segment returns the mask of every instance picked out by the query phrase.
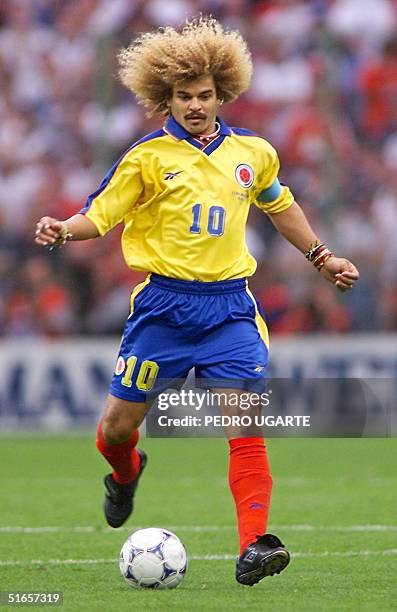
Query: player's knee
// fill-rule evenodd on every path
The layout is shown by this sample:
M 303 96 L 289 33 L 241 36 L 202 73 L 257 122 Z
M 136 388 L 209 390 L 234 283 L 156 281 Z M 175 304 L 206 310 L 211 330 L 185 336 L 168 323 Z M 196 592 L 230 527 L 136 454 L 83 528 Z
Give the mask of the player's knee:
M 113 417 L 109 417 L 105 416 L 102 421 L 102 435 L 103 439 L 106 444 L 115 444 L 120 443 L 128 439 L 132 434 L 134 430 L 134 426 L 131 422 L 127 422 L 121 418 Z

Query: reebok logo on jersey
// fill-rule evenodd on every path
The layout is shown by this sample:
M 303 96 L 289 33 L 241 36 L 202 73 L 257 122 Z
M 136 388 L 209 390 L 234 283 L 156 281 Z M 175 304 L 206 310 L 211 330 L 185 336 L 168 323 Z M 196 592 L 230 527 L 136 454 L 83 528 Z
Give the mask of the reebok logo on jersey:
M 179 171 L 177 172 L 169 172 L 165 173 L 165 176 L 164 180 L 171 180 L 173 179 L 181 173 L 184 171 Z
M 251 187 L 254 181 L 254 170 L 250 165 L 246 164 L 239 164 L 236 168 L 235 173 L 235 177 L 237 181 L 243 188 L 248 189 Z

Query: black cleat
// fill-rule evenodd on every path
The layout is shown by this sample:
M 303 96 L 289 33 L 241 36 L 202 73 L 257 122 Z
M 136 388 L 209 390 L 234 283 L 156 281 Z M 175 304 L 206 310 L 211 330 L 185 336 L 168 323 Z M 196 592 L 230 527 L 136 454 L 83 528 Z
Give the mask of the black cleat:
M 110 526 L 116 528 L 122 526 L 133 511 L 133 500 L 139 479 L 147 463 L 147 455 L 143 450 L 137 449 L 141 459 L 140 470 L 135 480 L 130 483 L 124 484 L 116 483 L 111 473 L 104 477 L 105 491 L 104 511 L 107 522 Z
M 238 558 L 236 568 L 236 580 L 242 584 L 252 586 L 265 577 L 280 573 L 288 564 L 290 560 L 289 553 L 277 536 L 270 534 L 265 534 L 249 545 Z

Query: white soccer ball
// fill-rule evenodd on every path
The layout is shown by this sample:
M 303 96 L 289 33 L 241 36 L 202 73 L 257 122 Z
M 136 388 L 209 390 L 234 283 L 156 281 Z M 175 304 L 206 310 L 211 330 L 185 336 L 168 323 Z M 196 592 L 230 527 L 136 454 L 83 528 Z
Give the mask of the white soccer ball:
M 177 587 L 184 577 L 187 567 L 187 554 L 184 546 L 178 537 L 168 530 L 159 528 L 148 528 L 138 530 L 132 533 L 125 542 L 120 553 L 119 565 L 121 574 L 129 586 L 133 588 L 145 588 L 168 589 Z

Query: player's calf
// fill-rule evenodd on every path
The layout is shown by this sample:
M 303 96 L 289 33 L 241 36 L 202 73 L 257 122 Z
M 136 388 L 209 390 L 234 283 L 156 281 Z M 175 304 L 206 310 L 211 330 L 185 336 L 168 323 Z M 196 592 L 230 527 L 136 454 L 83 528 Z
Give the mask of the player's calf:
M 140 468 L 138 474 L 132 482 L 124 484 L 120 484 L 115 481 L 111 473 L 104 478 L 105 490 L 104 513 L 108 524 L 112 527 L 116 528 L 122 526 L 132 513 L 134 504 L 134 497 L 137 487 L 139 479 L 147 463 L 147 455 L 142 449 L 136 449 L 141 458 Z

